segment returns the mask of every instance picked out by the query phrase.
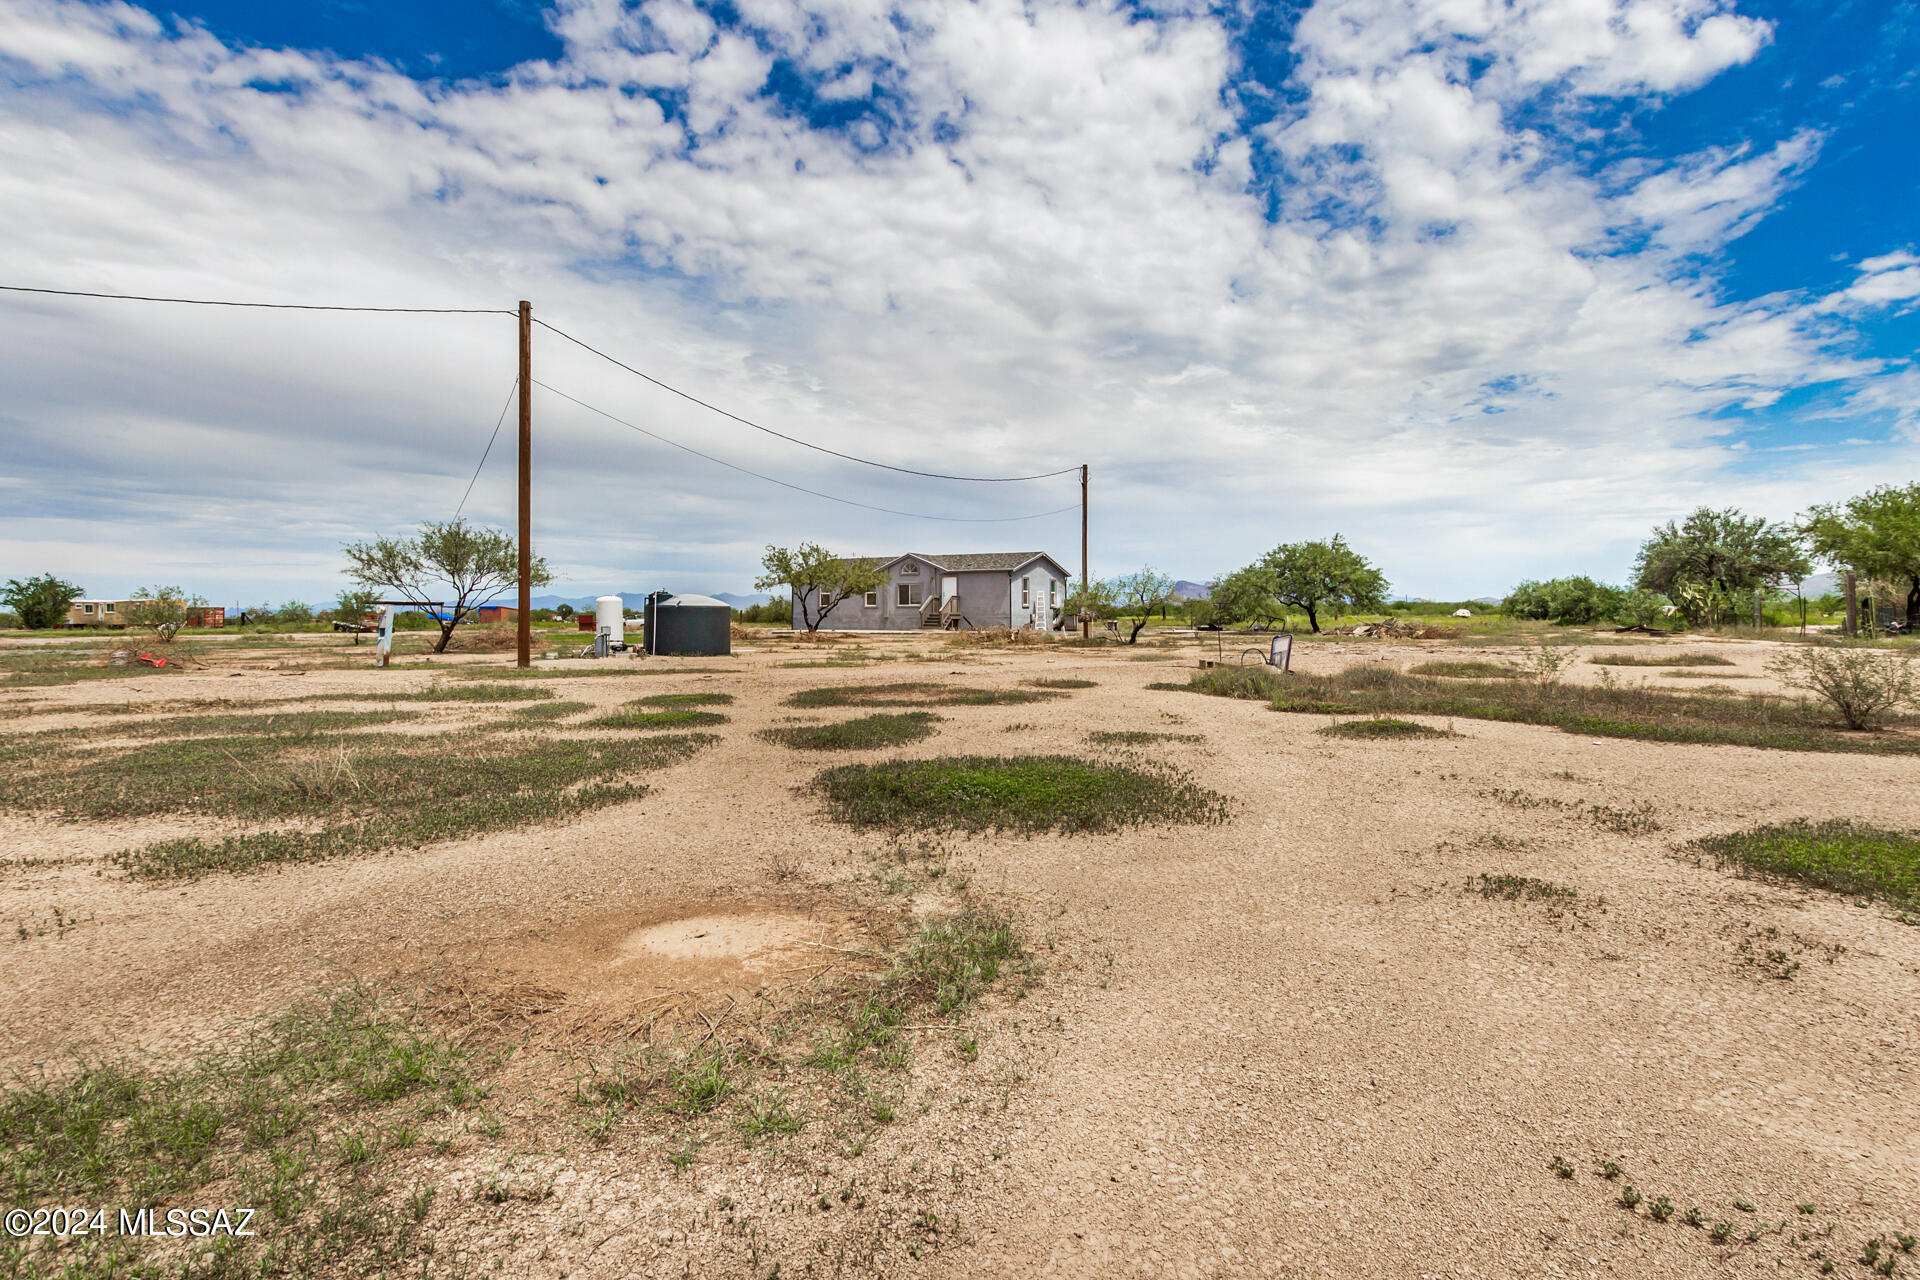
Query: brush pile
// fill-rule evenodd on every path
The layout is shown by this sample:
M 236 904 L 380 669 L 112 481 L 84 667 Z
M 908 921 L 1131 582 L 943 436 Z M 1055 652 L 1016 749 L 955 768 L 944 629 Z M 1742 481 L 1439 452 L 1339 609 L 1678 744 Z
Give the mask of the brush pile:
M 1440 639 L 1453 638 L 1457 633 L 1454 628 L 1438 625 L 1412 623 L 1396 619 L 1387 619 L 1355 626 L 1350 633 L 1358 637 L 1390 639 Z

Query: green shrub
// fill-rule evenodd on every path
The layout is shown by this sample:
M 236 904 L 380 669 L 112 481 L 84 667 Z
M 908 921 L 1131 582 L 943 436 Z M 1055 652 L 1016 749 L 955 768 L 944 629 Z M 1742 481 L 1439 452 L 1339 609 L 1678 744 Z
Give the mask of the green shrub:
M 1796 645 L 1785 648 L 1768 661 L 1766 669 L 1786 686 L 1814 692 L 1841 714 L 1850 729 L 1860 730 L 1878 727 L 1890 714 L 1915 702 L 1920 690 L 1910 650 L 1892 654 L 1857 643 Z
M 1626 595 L 1621 589 L 1596 582 L 1584 575 L 1541 582 L 1524 580 L 1513 590 L 1500 607 L 1515 618 L 1548 621 L 1559 625 L 1582 626 L 1611 620 L 1624 604 Z
M 736 621 L 746 624 L 770 624 L 782 627 L 790 626 L 792 619 L 791 603 L 787 597 L 781 596 L 762 603 L 734 609 L 733 616 Z
M 1653 628 L 1664 626 L 1671 628 L 1677 620 L 1668 612 L 1671 602 L 1663 595 L 1641 588 L 1635 588 L 1624 593 L 1612 612 L 1612 618 L 1623 625 Z

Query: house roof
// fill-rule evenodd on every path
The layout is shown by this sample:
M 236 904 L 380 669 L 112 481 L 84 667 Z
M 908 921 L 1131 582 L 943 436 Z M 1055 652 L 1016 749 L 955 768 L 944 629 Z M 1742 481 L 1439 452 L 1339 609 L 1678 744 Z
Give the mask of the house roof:
M 1065 567 L 1047 553 L 1036 551 L 942 554 L 906 553 L 889 557 L 845 557 L 846 561 L 869 568 L 884 569 L 910 557 L 928 563 L 941 570 L 952 573 L 1014 571 L 1037 560 L 1045 560 L 1067 575 Z
M 1038 551 L 974 553 L 935 555 L 916 553 L 920 558 L 952 572 L 987 571 L 1011 571 L 1040 558 L 1051 558 Z

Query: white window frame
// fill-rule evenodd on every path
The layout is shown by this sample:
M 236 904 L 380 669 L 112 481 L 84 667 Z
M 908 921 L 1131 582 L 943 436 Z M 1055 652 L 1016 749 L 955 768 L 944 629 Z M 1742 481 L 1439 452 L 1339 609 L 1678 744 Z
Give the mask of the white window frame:
M 1031 577 L 1023 577 L 1021 581 L 1020 595 L 1021 609 L 1031 609 Z
M 864 606 L 868 608 L 877 608 L 879 603 L 879 594 L 877 589 L 864 593 L 863 602 Z
M 102 614 L 112 613 L 115 611 L 113 602 L 108 602 L 102 605 L 101 610 Z
M 896 606 L 906 608 L 918 608 L 924 603 L 924 592 L 920 583 L 901 582 L 896 584 Z
M 1049 607 L 1058 608 L 1060 602 L 1061 580 L 1049 578 Z
M 903 576 L 918 576 L 920 572 L 920 568 L 917 563 L 909 562 L 902 565 L 899 573 Z
M 95 606 L 91 602 L 83 605 L 84 614 L 91 615 L 95 613 Z

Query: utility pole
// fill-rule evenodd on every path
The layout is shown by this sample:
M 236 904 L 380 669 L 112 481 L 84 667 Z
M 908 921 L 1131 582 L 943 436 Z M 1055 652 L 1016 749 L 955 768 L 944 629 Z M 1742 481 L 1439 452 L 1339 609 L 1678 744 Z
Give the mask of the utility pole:
M 1081 466 L 1082 494 L 1082 624 L 1083 638 L 1090 638 L 1091 619 L 1090 612 L 1090 593 L 1088 547 L 1088 510 L 1089 468 L 1087 464 Z
M 1850 638 L 1857 636 L 1859 619 L 1856 574 L 1851 570 L 1844 572 L 1845 612 L 1845 635 Z
M 531 645 L 531 406 L 531 302 L 522 299 L 518 308 L 519 360 L 518 385 L 518 594 L 517 667 L 524 669 L 530 667 Z

